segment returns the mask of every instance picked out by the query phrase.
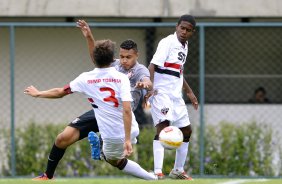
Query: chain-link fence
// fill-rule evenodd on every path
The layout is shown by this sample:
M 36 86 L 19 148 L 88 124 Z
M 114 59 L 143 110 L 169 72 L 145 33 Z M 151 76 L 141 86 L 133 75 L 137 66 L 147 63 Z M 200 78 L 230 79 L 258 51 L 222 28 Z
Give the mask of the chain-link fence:
M 222 130 L 222 122 L 238 126 L 255 122 L 260 127 L 269 127 L 272 132 L 272 139 L 269 143 L 277 150 L 270 153 L 271 165 L 275 171 L 271 175 L 281 175 L 281 143 L 279 139 L 282 132 L 281 124 L 282 100 L 281 90 L 282 78 L 281 48 L 282 42 L 282 24 L 278 23 L 274 24 L 204 24 L 200 23 L 194 36 L 189 42 L 189 52 L 187 62 L 185 66 L 185 76 L 194 92 L 204 105 L 197 112 L 193 109 L 186 98 L 190 118 L 194 131 L 193 141 L 194 147 L 190 147 L 191 161 L 195 173 L 204 174 L 222 174 L 216 166 L 209 168 L 215 162 L 210 149 L 218 149 L 218 155 L 223 154 L 223 147 L 219 146 L 225 138 L 223 134 L 210 134 L 214 127 L 216 131 Z M 7 23 L 0 25 L 0 48 L 1 52 L 0 73 L 1 78 L 0 87 L 1 111 L 0 123 L 6 133 L 10 131 L 11 123 L 15 125 L 15 129 L 20 129 L 33 122 L 37 124 L 67 124 L 82 113 L 88 111 L 91 107 L 86 100 L 77 95 L 70 96 L 57 100 L 47 100 L 32 98 L 23 94 L 24 88 L 32 84 L 41 90 L 56 87 L 61 87 L 68 83 L 82 72 L 92 70 L 93 66 L 90 60 L 86 43 L 79 29 L 72 23 L 47 23 L 20 24 Z M 117 48 L 123 40 L 130 38 L 138 42 L 139 54 L 139 62 L 147 66 L 155 50 L 159 40 L 174 32 L 175 23 L 117 23 L 113 24 L 93 23 L 91 27 L 96 40 L 108 38 L 117 42 Z M 4 134 L 0 134 L 1 139 L 0 154 L 0 168 L 10 168 L 12 164 L 7 160 L 12 154 L 4 149 L 15 143 L 4 141 Z M 140 123 L 151 125 L 150 114 L 140 106 L 136 116 Z M 260 92 L 258 98 L 264 94 L 262 88 L 266 91 L 266 96 L 269 100 L 261 103 L 255 100 L 255 90 Z M 253 169 L 255 164 L 249 161 L 250 172 L 254 175 L 268 175 Z M 221 137 L 216 147 L 207 141 L 218 136 Z M 202 141 L 199 145 L 199 134 L 197 130 L 200 126 L 206 130 L 205 134 L 201 134 Z M 201 54 L 204 50 L 204 66 L 200 64 Z M 204 89 L 200 87 L 200 81 L 204 81 Z M 200 38 L 204 39 L 204 45 L 200 45 Z M 199 151 L 201 147 L 204 154 L 200 156 Z M 205 73 L 201 76 L 200 69 L 204 69 Z M 266 140 L 258 138 L 261 144 Z M 200 99 L 201 90 L 203 95 L 204 99 Z M 199 32 L 199 28 L 204 29 L 203 33 Z M 255 132 L 248 132 L 251 137 Z M 262 152 L 258 145 L 257 152 Z M 2 170 L 0 169 L 0 175 L 4 175 Z M 246 135 L 244 139 L 251 139 Z M 14 163 L 20 163 L 19 159 Z M 236 154 L 232 158 L 236 159 Z M 236 133 L 235 137 L 239 137 Z

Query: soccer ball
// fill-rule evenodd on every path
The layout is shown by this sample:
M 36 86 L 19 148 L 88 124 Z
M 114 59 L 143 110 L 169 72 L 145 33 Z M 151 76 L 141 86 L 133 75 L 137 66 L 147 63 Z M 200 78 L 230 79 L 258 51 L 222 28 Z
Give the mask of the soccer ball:
M 169 127 L 165 127 L 160 133 L 159 136 L 159 140 L 164 148 L 169 149 L 176 149 L 182 144 L 183 140 L 183 136 L 182 131 L 178 128 L 174 126 L 167 126 Z

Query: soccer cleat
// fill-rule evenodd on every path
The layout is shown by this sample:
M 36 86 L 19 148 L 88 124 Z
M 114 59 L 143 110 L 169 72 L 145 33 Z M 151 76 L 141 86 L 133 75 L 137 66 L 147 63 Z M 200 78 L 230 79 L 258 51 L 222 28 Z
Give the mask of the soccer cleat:
M 49 179 L 46 174 L 47 173 L 43 173 L 43 174 L 39 176 L 32 179 L 34 181 L 39 181 L 50 180 L 54 178 Z
M 157 175 L 158 180 L 162 180 L 165 179 L 165 175 L 162 173 L 155 173 L 156 177 Z
M 169 175 L 170 178 L 174 179 L 189 180 L 193 180 L 192 177 L 188 176 L 184 171 L 182 172 L 181 172 L 177 170 L 172 169 Z
M 152 178 L 154 178 L 151 180 L 158 180 L 158 176 L 152 171 L 148 171 L 151 176 L 152 174 Z
M 92 131 L 90 131 L 88 135 L 88 140 L 90 144 L 91 148 L 91 155 L 92 159 L 97 160 L 101 160 L 100 155 L 100 142 L 99 138 L 96 133 L 95 133 Z

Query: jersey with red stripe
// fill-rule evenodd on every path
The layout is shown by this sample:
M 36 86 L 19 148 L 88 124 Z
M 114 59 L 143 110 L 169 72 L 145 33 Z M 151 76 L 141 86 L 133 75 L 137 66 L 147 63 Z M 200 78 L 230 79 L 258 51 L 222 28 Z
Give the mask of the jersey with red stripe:
M 83 93 L 87 97 L 91 104 L 94 110 L 96 119 L 98 124 L 99 130 L 103 139 L 117 140 L 122 141 L 124 140 L 124 133 L 123 112 L 122 101 L 132 101 L 130 90 L 130 84 L 129 80 L 127 76 L 117 71 L 113 66 L 109 68 L 96 68 L 89 72 L 85 72 L 78 76 L 77 78 L 70 82 L 70 91 L 75 92 Z M 132 136 L 136 136 L 139 132 L 138 125 L 136 121 L 133 112 L 132 115 L 132 125 L 131 130 Z
M 188 52 L 188 42 L 186 42 L 184 46 L 180 43 L 177 37 L 176 33 L 174 33 L 161 40 L 158 45 L 156 52 L 153 57 L 151 61 L 152 64 L 156 65 L 154 75 L 154 81 L 153 85 L 154 89 L 161 93 L 167 94 L 171 97 L 177 98 L 182 97 L 183 76 L 183 72 L 184 66 Z

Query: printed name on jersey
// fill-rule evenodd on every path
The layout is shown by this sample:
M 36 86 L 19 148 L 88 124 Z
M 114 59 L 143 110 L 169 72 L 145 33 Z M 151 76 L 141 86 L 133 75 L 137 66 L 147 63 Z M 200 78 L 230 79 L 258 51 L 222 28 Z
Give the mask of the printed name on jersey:
M 89 84 L 93 84 L 103 82 L 108 82 L 121 83 L 121 80 L 119 79 L 109 78 L 106 78 L 102 79 L 95 79 L 87 80 L 88 85 Z
M 165 115 L 168 113 L 169 109 L 170 108 L 165 107 L 161 109 L 161 113 Z

